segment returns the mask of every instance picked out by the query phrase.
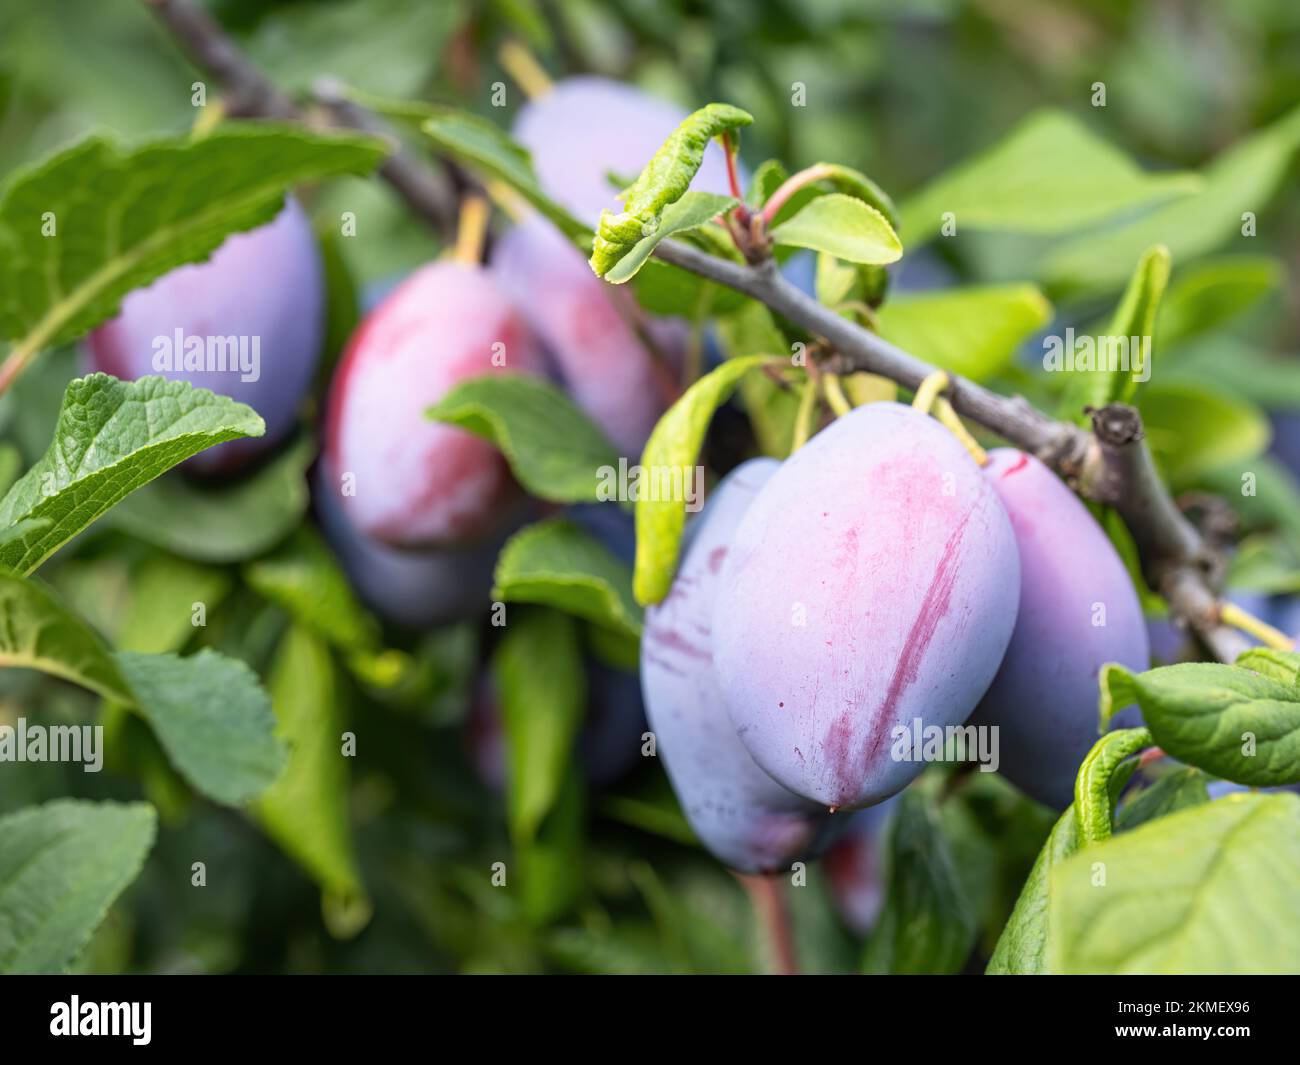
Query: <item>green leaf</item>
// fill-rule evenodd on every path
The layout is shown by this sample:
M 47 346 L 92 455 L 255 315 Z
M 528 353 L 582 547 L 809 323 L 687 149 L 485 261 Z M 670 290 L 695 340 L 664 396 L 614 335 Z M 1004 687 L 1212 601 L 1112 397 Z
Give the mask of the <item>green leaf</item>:
M 413 106 L 429 114 L 420 127 L 441 151 L 486 177 L 504 182 L 578 244 L 586 246 L 592 237 L 590 228 L 570 215 L 543 192 L 532 166 L 530 154 L 493 123 L 482 117 L 455 109 L 418 104 Z
M 1055 284 L 1089 288 L 1118 287 L 1127 275 L 1129 266 L 1148 246 L 1166 244 L 1175 260 L 1184 263 L 1235 240 L 1253 240 L 1242 235 L 1243 211 L 1261 212 L 1277 190 L 1300 143 L 1300 108 L 1296 108 L 1272 125 L 1246 139 L 1218 157 L 1205 171 L 1203 184 L 1194 193 L 1115 228 L 1084 236 L 1057 249 L 1044 264 L 1044 274 Z
M 1258 342 L 1246 340 L 1220 332 L 1182 346 L 1176 354 L 1177 358 L 1163 360 L 1161 382 L 1172 386 L 1186 384 L 1201 391 L 1225 392 L 1270 411 L 1290 412 L 1300 408 L 1300 360 L 1292 356 L 1274 354 L 1261 350 Z
M 492 595 L 495 600 L 546 605 L 587 620 L 634 640 L 640 640 L 642 613 L 632 594 L 630 569 L 597 540 L 568 519 L 556 518 L 533 524 L 513 536 L 503 548 L 498 558 Z
M 659 481 L 690 486 L 694 481 L 696 462 L 710 419 L 746 373 L 762 365 L 788 365 L 788 361 L 755 356 L 731 359 L 694 383 L 663 415 L 648 440 L 642 458 L 643 472 Z M 636 600 L 644 606 L 661 601 L 669 591 L 676 566 L 686 518 L 683 499 L 650 498 L 651 493 L 642 493 L 636 502 L 636 555 L 633 586 Z
M 1235 663 L 1238 666 L 1289 685 L 1300 683 L 1300 654 L 1264 647 L 1250 648 L 1238 656 Z
M 1052 873 L 1049 909 L 1049 957 L 1053 972 L 1116 974 L 1252 974 L 1300 972 L 1300 927 L 1293 918 L 1300 909 L 1300 797 L 1288 795 L 1237 795 L 1185 809 L 1091 847 L 1058 866 Z
M 1195 336 L 1210 332 L 1242 314 L 1268 294 L 1280 289 L 1285 280 L 1285 268 L 1279 260 L 1267 256 L 1235 255 L 1204 260 L 1179 271 L 1161 306 L 1158 319 L 1158 332 L 1162 345 L 1168 347 Z
M 1207 775 L 1194 767 L 1182 767 L 1166 773 L 1125 801 L 1116 815 L 1114 828 L 1116 833 L 1129 831 L 1140 825 L 1188 807 L 1208 802 Z
M 1165 246 L 1154 246 L 1143 254 L 1106 332 L 1095 341 L 1099 361 L 1106 361 L 1111 351 L 1127 354 L 1127 367 L 1120 362 L 1113 366 L 1099 365 L 1093 370 L 1075 370 L 1068 373 L 1066 390 L 1060 406 L 1061 416 L 1088 426 L 1090 416 L 1084 412 L 1085 407 L 1101 408 L 1112 402 L 1129 402 L 1136 391 L 1139 374 L 1149 378 L 1152 368 L 1156 316 L 1169 276 L 1171 259 Z M 1142 346 L 1134 352 L 1134 339 Z
M 606 270 L 602 277 L 609 283 L 620 284 L 630 280 L 643 266 L 661 241 L 675 235 L 696 229 L 710 222 L 717 216 L 733 208 L 739 201 L 729 196 L 701 191 L 687 191 L 680 199 L 664 208 L 655 225 Z
M 0 667 L 32 669 L 76 683 L 107 698 L 131 701 L 130 690 L 103 640 L 40 582 L 0 572 Z
M 754 170 L 749 186 L 745 191 L 745 201 L 750 208 L 760 208 L 785 181 L 790 175 L 785 166 L 778 159 L 767 159 Z
M 1155 743 L 1173 757 L 1224 779 L 1258 788 L 1300 783 L 1300 690 L 1292 681 L 1279 679 L 1275 670 L 1264 676 L 1245 668 L 1215 663 L 1183 663 L 1134 674 L 1115 664 L 1104 666 L 1100 679 L 1103 722 L 1114 707 L 1136 699 Z
M 156 553 L 131 570 L 129 593 L 119 627 L 112 636 L 118 649 L 146 653 L 178 652 L 195 634 L 194 605 L 201 603 L 210 616 L 231 591 L 233 583 L 232 575 L 225 570 L 194 563 L 168 555 Z
M 636 181 L 625 192 L 622 212 L 602 211 L 590 260 L 594 272 L 602 278 L 645 238 L 660 228 L 662 215 L 666 207 L 681 200 L 702 163 L 705 151 L 711 139 L 750 124 L 753 118 L 744 111 L 726 104 L 713 103 L 696 111 L 683 120 L 648 163 Z
M 902 794 L 889 836 L 889 879 L 884 906 L 864 952 L 863 972 L 878 974 L 952 974 L 960 971 L 974 944 L 975 919 L 961 886 L 949 845 L 930 798 L 911 788 Z
M 938 367 L 980 382 L 1000 374 L 1011 364 L 1021 344 L 1051 321 L 1053 308 L 1038 288 L 1028 283 L 967 288 L 894 297 L 880 310 L 880 332 L 886 339 Z
M 126 383 L 104 374 L 94 374 L 69 383 L 49 450 L 0 500 L 0 528 L 28 519 L 50 519 L 50 526 L 0 546 L 0 565 L 27 574 L 132 491 L 204 448 L 240 437 L 263 435 L 264 422 L 252 409 L 229 398 L 176 381 L 150 376 Z
M 938 235 L 945 213 L 954 214 L 959 234 L 963 228 L 1045 234 L 1066 233 L 1147 204 L 1192 192 L 1200 186 L 1200 179 L 1192 173 L 1147 173 L 1069 114 L 1041 109 L 1026 118 L 995 146 L 936 179 L 901 205 L 902 230 L 915 245 Z M 1140 244 L 1125 261 L 1131 263 L 1153 239 Z
M 710 314 L 725 315 L 752 302 L 742 294 L 730 288 L 707 281 L 700 276 L 652 257 L 644 263 L 630 283 L 633 294 L 639 305 L 651 314 L 686 317 L 698 322 Z M 732 246 L 733 255 L 726 256 L 739 262 L 738 254 Z M 698 234 L 706 231 L 702 229 L 693 231 Z
M 62 799 L 0 817 L 0 973 L 32 975 L 62 973 L 88 941 L 114 901 L 139 872 L 152 845 L 157 825 L 154 809 L 145 803 L 119 804 Z
M 206 649 L 185 659 L 172 654 L 154 655 L 120 652 L 114 656 L 135 695 L 136 708 L 152 728 L 171 761 L 192 786 L 215 801 L 228 805 L 243 805 L 260 794 L 281 774 L 286 753 L 273 734 L 275 720 L 269 697 L 255 674 L 242 662 Z
M 13 174 L 0 196 L 0 337 L 23 338 L 15 350 L 31 352 L 75 338 L 115 314 L 123 297 L 177 266 L 206 258 L 230 235 L 270 221 L 281 209 L 285 189 L 296 183 L 342 173 L 365 174 L 378 165 L 386 151 L 381 141 L 357 134 L 323 134 L 262 123 L 225 123 L 203 138 L 169 137 L 126 150 L 94 135 L 43 161 Z M 56 234 L 47 237 L 44 226 L 52 219 Z
M 585 880 L 583 855 L 586 809 L 586 794 L 579 774 L 570 772 L 561 781 L 557 798 L 536 833 L 515 843 L 520 899 L 524 915 L 535 925 L 548 924 L 568 911 L 581 894 Z
M 1111 835 L 1114 804 L 1112 796 L 1117 793 L 1116 778 L 1122 763 L 1152 744 L 1152 734 L 1143 727 L 1109 732 L 1097 740 L 1082 762 L 1076 778 L 1073 804 L 1077 825 L 1077 838 L 1082 846 L 1106 839 Z M 1131 773 L 1134 767 L 1129 765 L 1127 772 Z
M 739 390 L 761 451 L 765 454 L 781 459 L 789 456 L 799 407 L 799 395 L 795 389 L 782 387 L 765 374 L 744 374 L 739 383 Z M 719 320 L 715 326 L 720 342 L 729 358 L 764 356 L 775 358 L 791 350 L 787 339 L 777 326 L 771 312 L 763 303 L 751 300 L 740 310 Z
M 379 635 L 379 624 L 358 601 L 334 556 L 318 535 L 306 526 L 295 531 L 291 539 L 271 554 L 246 564 L 242 571 L 245 581 L 258 594 L 282 607 L 299 624 L 343 650 L 363 651 L 376 648 Z
M 899 222 L 897 211 L 891 198 L 870 177 L 855 169 L 841 164 L 819 163 L 813 167 L 820 175 L 815 183 L 802 188 L 777 214 L 773 222 L 781 222 L 800 204 L 802 196 L 809 194 L 815 196 L 824 195 L 827 189 L 850 196 L 863 202 L 884 217 L 892 229 L 897 229 Z
M 532 494 L 555 502 L 585 502 L 601 500 L 602 470 L 617 470 L 619 457 L 616 448 L 579 408 L 556 386 L 538 377 L 501 371 L 463 381 L 426 410 L 426 417 L 465 429 L 493 443 L 503 452 L 519 482 Z
M 1070 805 L 1056 822 L 1029 875 L 987 966 L 986 973 L 990 975 L 1034 975 L 1047 973 L 1048 903 L 1049 885 L 1053 870 L 1080 848 L 1074 805 Z
M 507 813 L 512 837 L 518 844 L 531 842 L 560 796 L 566 777 L 573 776 L 570 765 L 586 702 L 586 684 L 577 625 L 570 617 L 550 610 L 522 608 L 513 612 L 492 661 L 492 676 L 499 702 L 507 754 Z
M 1213 469 L 1255 458 L 1268 444 L 1270 431 L 1267 419 L 1251 404 L 1218 390 L 1185 382 L 1163 381 L 1158 384 L 1149 383 L 1141 393 L 1138 406 L 1142 415 L 1144 430 L 1157 463 L 1175 488 L 1181 488 Z
M 827 193 L 812 200 L 790 219 L 774 227 L 769 234 L 777 245 L 802 247 L 826 253 L 850 262 L 879 265 L 895 262 L 902 257 L 902 245 L 886 217 L 879 211 L 861 200 L 843 193 Z
M 602 815 L 645 832 L 660 836 L 685 846 L 698 847 L 703 846 L 686 818 L 665 774 L 654 774 L 647 777 L 638 776 L 632 786 L 613 794 L 604 794 L 600 797 L 598 808 Z
M 312 876 L 324 893 L 356 911 L 364 909 L 364 895 L 350 825 L 348 764 L 341 750 L 343 726 L 340 681 L 328 646 L 303 626 L 291 626 L 277 652 L 268 682 L 276 720 L 275 735 L 290 751 L 284 772 L 259 798 L 252 810 L 271 838 Z
M 132 493 L 111 510 L 105 520 L 121 531 L 180 556 L 200 562 L 221 563 L 243 562 L 269 551 L 301 523 L 310 499 L 304 473 L 317 453 L 313 441 L 304 437 L 254 472 L 226 484 L 196 484 L 178 473 L 159 479 Z

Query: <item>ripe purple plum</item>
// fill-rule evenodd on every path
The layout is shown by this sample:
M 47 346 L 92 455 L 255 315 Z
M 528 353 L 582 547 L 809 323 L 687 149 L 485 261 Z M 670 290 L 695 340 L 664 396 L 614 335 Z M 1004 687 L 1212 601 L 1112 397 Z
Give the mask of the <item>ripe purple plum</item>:
M 466 431 L 426 419 L 425 410 L 461 381 L 499 371 L 542 373 L 545 366 L 525 322 L 484 268 L 451 260 L 439 260 L 417 270 L 367 315 L 350 341 L 334 376 L 325 428 L 325 451 L 332 471 L 351 482 L 342 499 L 351 522 L 368 537 L 399 548 L 460 546 L 483 540 L 499 529 L 521 495 L 503 457 L 490 443 Z
M 565 510 L 566 515 L 583 530 L 597 540 L 617 558 L 630 567 L 634 562 L 636 546 L 635 521 L 633 513 L 613 501 L 570 505 Z
M 573 400 L 601 427 L 623 455 L 638 456 L 653 427 L 673 397 L 673 382 L 631 325 L 638 310 L 630 292 L 595 277 L 581 252 L 549 222 L 537 215 L 508 230 L 493 247 L 492 270 L 544 346 Z
M 605 788 L 628 774 L 640 762 L 643 736 L 648 727 L 638 674 L 606 665 L 593 659 L 587 667 L 588 695 L 587 715 L 579 741 L 579 753 L 592 787 Z
M 1009 514 L 1020 556 L 1021 572 L 1019 613 L 1011 642 L 998 672 L 971 723 L 999 728 L 1000 771 L 1029 796 L 1061 810 L 1071 802 L 1078 767 L 1098 737 L 1098 676 L 1102 665 L 1113 661 L 1137 672 L 1149 668 L 1152 659 L 1147 627 L 1133 583 L 1111 541 L 1072 491 L 1038 459 L 1013 448 L 992 451 L 984 473 Z M 1129 710 L 1115 726 L 1132 724 L 1136 711 Z
M 729 552 L 736 528 L 761 487 L 773 476 L 779 465 L 772 459 L 754 459 L 739 467 L 720 483 L 687 531 L 680 567 L 667 598 L 647 611 L 642 643 L 641 670 L 645 705 L 659 753 L 688 820 L 711 854 L 741 873 L 772 872 L 816 851 L 831 819 L 823 808 L 789 792 L 760 769 L 739 739 L 725 709 L 713 660 L 712 612 L 722 565 Z
M 119 315 L 90 334 L 87 345 L 92 368 L 128 380 L 156 373 L 225 395 L 254 407 L 267 424 L 264 437 L 222 443 L 187 460 L 185 469 L 204 474 L 230 473 L 263 454 L 291 431 L 320 356 L 324 332 L 324 278 L 320 252 L 307 217 L 292 197 L 273 222 L 229 237 L 207 261 L 179 267 L 124 298 Z
M 1273 434 L 1270 450 L 1295 476 L 1300 477 L 1300 412 L 1290 411 L 1277 411 L 1270 416 Z
M 896 402 L 866 404 L 839 418 L 788 459 L 763 488 L 740 523 L 722 573 L 712 624 L 716 670 L 732 721 L 755 761 L 787 789 L 832 809 L 870 806 L 900 791 L 923 767 L 924 751 L 912 751 L 905 738 L 964 723 L 992 680 L 1011 637 L 1019 596 L 1020 568 L 1010 522 L 995 493 L 963 446 L 939 422 Z
M 687 114 L 670 104 L 629 85 L 597 76 L 578 76 L 559 81 L 547 92 L 529 101 L 521 110 L 513 126 L 514 137 L 530 151 L 535 172 L 543 190 L 578 219 L 594 227 L 604 208 L 616 208 L 617 187 L 611 180 L 632 182 Z M 691 187 L 725 194 L 729 190 L 724 152 L 715 144 L 710 145 Z
M 363 603 L 383 619 L 408 628 L 422 630 L 472 618 L 488 610 L 498 541 L 460 549 L 397 549 L 370 538 L 355 527 L 344 509 L 339 478 L 328 471 L 325 460 L 318 465 L 313 480 L 313 500 L 319 525 L 354 590 Z

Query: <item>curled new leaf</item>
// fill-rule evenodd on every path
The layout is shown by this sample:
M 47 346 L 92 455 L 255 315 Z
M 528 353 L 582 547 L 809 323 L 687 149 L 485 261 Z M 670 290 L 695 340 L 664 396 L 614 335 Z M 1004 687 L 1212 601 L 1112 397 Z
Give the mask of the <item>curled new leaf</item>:
M 1115 779 L 1127 759 L 1152 743 L 1152 737 L 1148 729 L 1138 728 L 1111 732 L 1099 739 L 1084 759 L 1076 778 L 1074 807 L 1080 842 L 1085 845 L 1111 836 Z
M 607 210 L 602 213 L 590 261 L 595 274 L 603 277 L 644 238 L 657 230 L 663 210 L 683 197 L 703 161 L 705 151 L 712 138 L 752 123 L 752 115 L 732 106 L 714 103 L 700 109 L 687 117 L 669 137 L 625 194 L 623 211 L 617 213 Z

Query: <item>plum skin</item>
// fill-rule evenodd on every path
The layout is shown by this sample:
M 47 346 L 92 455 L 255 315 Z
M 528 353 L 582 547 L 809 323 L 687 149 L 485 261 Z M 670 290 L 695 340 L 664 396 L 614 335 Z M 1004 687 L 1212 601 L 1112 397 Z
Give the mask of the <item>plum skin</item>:
M 342 477 L 352 474 L 355 492 L 343 496 L 344 507 L 354 525 L 368 537 L 396 547 L 456 547 L 480 541 L 502 527 L 502 517 L 521 496 L 503 457 L 490 443 L 468 432 L 425 418 L 425 410 L 459 382 L 494 372 L 543 373 L 542 359 L 527 326 L 486 271 L 477 266 L 444 259 L 419 268 L 367 315 L 350 341 L 332 382 L 325 432 L 325 452 L 332 470 Z
M 744 873 L 774 872 L 815 851 L 825 837 L 830 817 L 823 808 L 787 791 L 757 766 L 737 735 L 724 707 L 712 658 L 711 614 L 720 569 L 736 527 L 760 487 L 774 474 L 779 464 L 770 459 L 753 459 L 737 468 L 714 489 L 705 507 L 688 528 L 679 570 L 667 598 L 647 611 L 642 641 L 641 674 L 645 706 L 658 751 L 688 821 L 708 850 L 731 868 Z
M 991 451 L 985 473 L 1010 517 L 1022 566 L 1018 621 L 1001 667 L 970 723 L 999 728 L 1000 773 L 1036 800 L 1063 810 L 1072 800 L 1077 769 L 1098 737 L 1098 676 L 1102 665 L 1113 661 L 1139 673 L 1150 667 L 1151 650 L 1147 625 L 1134 586 L 1113 544 L 1074 493 L 1038 459 L 1012 448 Z M 1136 711 L 1127 711 L 1114 721 L 1113 728 L 1133 725 Z M 1095 604 L 1105 605 L 1105 625 L 1094 625 Z
M 318 525 L 360 601 L 385 620 L 410 629 L 428 629 L 482 616 L 490 606 L 493 571 L 500 543 L 492 541 L 462 549 L 398 549 L 371 539 L 355 527 L 345 512 L 339 490 L 340 482 L 323 459 L 317 466 L 312 479 L 312 496 Z
M 959 725 L 966 720 L 992 680 L 1011 636 L 1019 598 L 1020 568 L 1010 523 L 995 493 L 963 446 L 933 419 L 895 403 L 869 403 L 838 419 L 791 456 L 764 487 L 741 522 L 723 571 L 713 617 L 715 662 L 729 713 L 742 740 L 759 765 L 791 791 L 835 809 L 872 805 L 900 791 L 925 765 L 896 753 L 895 728 Z
M 178 329 L 186 336 L 258 337 L 260 352 L 257 380 L 242 381 L 239 371 L 164 371 L 168 379 L 180 379 L 250 405 L 266 421 L 266 432 L 263 437 L 225 442 L 190 458 L 184 468 L 203 474 L 230 473 L 264 454 L 293 429 L 301 401 L 309 389 L 321 351 L 324 334 L 324 275 L 320 254 L 310 223 L 299 205 L 291 196 L 274 220 L 255 229 L 229 236 L 207 261 L 180 266 L 124 298 L 118 316 L 91 332 L 87 345 L 91 367 L 127 381 L 159 372 L 153 368 L 154 337 L 173 337 Z

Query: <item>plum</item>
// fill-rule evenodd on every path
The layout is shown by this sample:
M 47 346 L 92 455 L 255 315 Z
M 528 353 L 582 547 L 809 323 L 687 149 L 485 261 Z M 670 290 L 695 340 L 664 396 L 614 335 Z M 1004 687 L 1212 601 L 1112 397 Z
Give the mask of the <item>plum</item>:
M 579 753 L 590 783 L 597 788 L 607 787 L 630 772 L 639 763 L 647 721 L 638 674 L 609 666 L 593 659 L 587 665 L 588 697 L 587 714 L 579 741 Z
M 615 208 L 617 189 L 610 176 L 621 182 L 634 180 L 686 115 L 673 105 L 626 84 L 596 76 L 576 76 L 559 81 L 547 92 L 529 101 L 521 110 L 512 128 L 515 139 L 530 151 L 536 176 L 544 192 L 580 220 L 594 227 L 603 208 Z M 724 153 L 716 143 L 710 145 L 691 188 L 722 193 L 729 191 Z
M 222 443 L 187 460 L 185 469 L 206 474 L 232 472 L 262 454 L 291 431 L 320 356 L 324 333 L 324 277 L 320 252 L 307 217 L 292 197 L 273 221 L 255 229 L 230 236 L 207 261 L 179 267 L 124 298 L 119 315 L 90 333 L 87 341 L 91 367 L 125 380 L 157 373 L 232 397 L 253 407 L 267 423 L 264 437 Z M 203 343 L 203 369 L 183 370 L 186 348 Z
M 313 480 L 313 500 L 319 526 L 361 602 L 385 620 L 413 629 L 425 629 L 468 619 L 483 614 L 491 603 L 490 592 L 499 542 L 490 542 L 462 549 L 397 549 L 370 538 L 356 528 L 345 511 L 339 491 L 340 479 L 329 471 L 324 460 L 317 466 Z
M 1137 672 L 1150 667 L 1151 651 L 1146 622 L 1133 583 L 1111 541 L 1073 492 L 1037 458 L 1014 449 L 991 451 L 984 473 L 1009 514 L 1020 556 L 1021 574 L 1019 614 L 1011 641 L 999 670 L 971 723 L 999 728 L 1000 772 L 1031 797 L 1061 810 L 1072 801 L 1077 768 L 1097 739 L 1098 674 L 1104 663 L 1115 662 Z M 1114 725 L 1132 725 L 1132 710 Z
M 325 428 L 325 450 L 332 472 L 350 480 L 351 491 L 341 497 L 351 522 L 368 537 L 396 547 L 460 546 L 484 539 L 501 528 L 522 497 L 502 455 L 488 442 L 463 430 L 426 419 L 425 410 L 453 386 L 469 378 L 500 371 L 542 373 L 545 368 L 530 330 L 486 270 L 476 265 L 444 259 L 419 268 L 363 319 L 335 370 Z
M 778 464 L 772 459 L 752 459 L 735 470 L 719 484 L 687 531 L 681 564 L 667 598 L 647 611 L 642 643 L 641 670 L 645 705 L 659 753 L 688 821 L 709 851 L 732 868 L 746 873 L 775 871 L 816 850 L 828 827 L 829 815 L 818 805 L 790 793 L 759 768 L 741 743 L 725 710 L 712 659 L 711 614 L 721 566 L 728 553 L 737 526 L 761 486 L 776 472 Z
M 895 794 L 920 772 L 925 751 L 912 751 L 900 733 L 921 734 L 965 722 L 991 681 L 1009 642 L 1019 600 L 1019 563 L 1010 523 L 990 484 L 962 445 L 935 420 L 895 402 L 874 402 L 857 408 L 831 424 L 788 459 L 763 488 L 741 522 L 723 568 L 712 624 L 716 668 L 731 719 L 756 762 L 789 790 L 833 809 L 869 806 Z
M 672 398 L 672 382 L 630 323 L 638 311 L 630 293 L 595 277 L 583 255 L 558 229 L 537 215 L 510 229 L 495 243 L 491 268 L 547 351 L 573 400 L 601 427 L 623 455 L 638 456 L 653 427 Z
M 1270 450 L 1295 476 L 1300 477 L 1300 412 L 1290 411 L 1277 411 L 1270 415 L 1273 434 Z
M 630 567 L 634 562 L 636 546 L 635 523 L 634 513 L 613 502 L 573 504 L 564 509 L 567 516 L 582 529 L 597 540 L 617 558 Z

